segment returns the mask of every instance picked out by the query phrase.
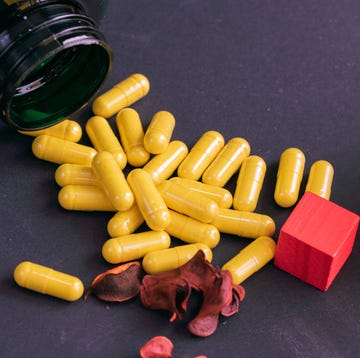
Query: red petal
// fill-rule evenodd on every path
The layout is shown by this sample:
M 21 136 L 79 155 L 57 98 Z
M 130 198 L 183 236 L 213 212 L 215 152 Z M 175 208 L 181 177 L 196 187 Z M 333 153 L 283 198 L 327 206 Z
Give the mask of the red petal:
M 145 344 L 140 350 L 140 354 L 141 358 L 172 358 L 173 344 L 167 337 L 163 336 L 156 336 L 152 338 L 147 342 Z
M 245 295 L 245 291 L 243 287 L 239 285 L 233 285 L 232 290 L 232 300 L 229 305 L 228 305 L 221 310 L 221 314 L 224 316 L 230 316 L 238 312 L 239 311 L 239 307 L 240 301 L 244 300 Z
M 220 313 L 226 316 L 232 315 L 238 311 L 239 303 L 244 297 L 245 291 L 241 285 L 233 285 L 231 275 L 229 271 L 225 271 L 215 267 L 206 260 L 204 252 L 200 250 L 194 257 L 185 264 L 177 269 L 160 274 L 152 275 L 146 275 L 143 280 L 140 290 L 141 301 L 146 307 L 154 309 L 162 309 L 167 310 L 173 313 L 169 321 L 173 321 L 177 318 L 181 319 L 181 314 L 185 312 L 187 307 L 187 303 L 191 293 L 191 289 L 203 292 L 203 301 L 198 314 L 188 325 L 189 331 L 195 335 L 204 337 L 213 334 L 217 327 Z
M 204 297 L 202 305 L 198 314 L 188 325 L 188 329 L 195 335 L 204 337 L 213 334 L 217 328 L 219 315 L 222 309 L 230 304 L 232 299 L 232 280 L 230 272 L 218 270 L 214 277 L 214 282 L 203 291 Z
M 140 289 L 140 297 L 144 306 L 151 309 L 167 310 L 173 313 L 171 320 L 172 321 L 177 318 L 181 319 L 181 314 L 185 312 L 188 299 L 190 298 L 191 288 L 187 281 L 180 277 L 173 277 L 166 273 L 165 275 L 161 274 L 153 275 L 146 275 L 143 279 Z
M 205 337 L 209 336 L 215 332 L 218 324 L 219 313 L 215 313 L 213 314 L 202 317 L 198 317 L 194 318 L 190 323 L 189 321 L 188 327 L 189 331 L 193 334 L 200 337 Z
M 210 282 L 212 282 L 217 271 L 211 263 L 206 260 L 204 252 L 200 249 L 193 258 L 179 268 L 180 273 L 189 283 L 191 287 L 198 291 L 202 290 L 209 285 Z

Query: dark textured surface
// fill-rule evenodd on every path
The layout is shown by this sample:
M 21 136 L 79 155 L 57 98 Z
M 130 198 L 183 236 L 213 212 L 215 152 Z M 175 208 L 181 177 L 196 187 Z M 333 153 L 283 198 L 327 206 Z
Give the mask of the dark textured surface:
M 103 30 L 114 52 L 113 68 L 104 89 L 135 72 L 145 73 L 151 81 L 151 90 L 148 96 L 135 105 L 146 127 L 155 112 L 164 109 L 171 111 L 177 120 L 173 138 L 183 140 L 190 146 L 207 130 L 219 130 L 227 140 L 235 136 L 247 138 L 253 153 L 263 157 L 268 167 L 257 211 L 272 216 L 279 229 L 291 210 L 278 208 L 272 199 L 279 156 L 284 149 L 294 146 L 303 150 L 307 159 L 302 191 L 311 165 L 315 160 L 326 159 L 334 165 L 335 173 L 331 200 L 358 214 L 360 207 L 359 181 L 360 87 L 360 3 L 354 0 L 280 1 L 163 1 L 111 1 L 103 23 Z M 174 341 L 174 357 L 193 357 L 202 353 L 210 357 L 357 357 L 360 349 L 360 280 L 359 233 L 352 253 L 328 291 L 324 293 L 279 270 L 271 264 L 244 282 L 246 297 L 237 316 L 221 319 L 216 334 L 207 338 L 192 337 L 186 328 L 186 323 L 197 308 L 195 302 L 182 322 L 169 323 L 169 313 L 146 310 L 137 298 L 125 303 L 107 304 L 91 297 L 85 302 L 68 303 L 19 288 L 12 280 L 13 269 L 22 260 L 34 261 L 80 277 L 87 286 L 96 275 L 112 267 L 101 258 L 101 246 L 107 238 L 106 225 L 113 213 L 67 212 L 57 204 L 58 188 L 54 180 L 56 165 L 36 159 L 31 152 L 32 138 L 23 136 L 0 123 L 0 218 L 1 222 L 0 271 L 0 356 L 5 357 L 137 357 L 140 347 L 154 335 L 165 335 Z M 214 250 L 214 264 L 221 265 L 251 241 L 223 234 L 221 242 Z M 86 108 L 75 117 L 83 124 L 91 114 Z M 81 143 L 89 144 L 85 134 Z M 227 186 L 233 190 L 234 179 Z

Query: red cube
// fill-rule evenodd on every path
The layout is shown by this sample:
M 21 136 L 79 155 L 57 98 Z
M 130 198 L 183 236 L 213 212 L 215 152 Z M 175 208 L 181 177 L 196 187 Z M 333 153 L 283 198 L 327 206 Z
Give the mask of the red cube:
M 275 254 L 274 263 L 277 267 L 310 284 L 323 291 L 327 290 L 349 256 L 352 250 L 359 222 L 359 216 L 330 201 L 310 192 L 306 192 L 296 206 L 282 227 L 280 231 L 279 237 Z

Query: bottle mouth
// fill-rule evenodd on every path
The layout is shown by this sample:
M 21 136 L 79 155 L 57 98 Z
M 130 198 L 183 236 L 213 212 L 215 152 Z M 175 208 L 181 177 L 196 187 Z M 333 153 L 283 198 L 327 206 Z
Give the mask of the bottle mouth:
M 17 128 L 24 130 L 39 129 L 52 125 L 62 120 L 86 104 L 92 98 L 106 78 L 110 65 L 109 50 L 97 41 L 95 42 L 63 48 L 45 57 L 28 69 L 13 87 L 13 93 L 7 93 L 6 117 L 9 123 Z
M 53 1 L 43 2 L 32 6 L 18 16 L 9 28 L 0 33 L 0 80 L 3 87 L 0 92 L 0 117 L 18 130 L 37 130 L 53 125 L 69 116 L 85 105 L 95 94 L 105 80 L 110 70 L 112 59 L 112 54 L 101 33 L 92 19 L 87 16 L 82 9 L 77 6 L 77 2 L 63 0 L 61 5 Z

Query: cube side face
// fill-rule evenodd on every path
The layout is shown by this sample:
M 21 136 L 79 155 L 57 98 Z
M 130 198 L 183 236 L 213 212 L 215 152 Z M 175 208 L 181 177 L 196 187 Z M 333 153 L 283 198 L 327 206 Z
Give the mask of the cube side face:
M 306 282 L 326 292 L 350 254 L 354 243 L 359 220 L 359 216 L 335 204 L 312 193 L 305 193 L 281 229 L 275 254 L 274 264 L 281 269 Z
M 354 244 L 357 231 L 359 222 L 358 218 L 355 217 L 352 224 L 349 228 L 347 239 L 343 241 L 343 245 L 339 249 L 334 259 L 331 267 L 327 284 L 325 286 L 324 291 L 326 291 L 329 287 L 350 255 L 352 251 Z
M 302 259 L 299 253 L 301 250 L 302 242 L 290 234 L 283 230 L 281 230 L 278 240 L 275 253 L 274 261 L 274 265 L 283 270 L 299 278 L 300 278 L 301 274 L 301 269 L 299 263 Z
M 324 290 L 327 284 L 332 262 L 332 257 L 321 251 L 307 244 L 295 237 L 284 231 L 281 230 L 276 250 L 274 262 L 275 266 L 287 272 L 301 280 L 318 288 Z

